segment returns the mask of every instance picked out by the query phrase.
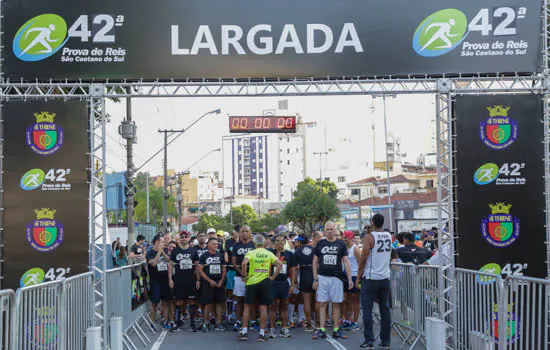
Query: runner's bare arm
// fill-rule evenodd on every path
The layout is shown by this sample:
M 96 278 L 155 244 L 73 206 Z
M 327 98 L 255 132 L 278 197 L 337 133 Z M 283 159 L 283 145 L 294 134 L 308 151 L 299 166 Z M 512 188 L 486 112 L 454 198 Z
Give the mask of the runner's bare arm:
M 249 259 L 245 257 L 240 268 L 242 268 L 240 272 L 243 280 L 244 280 L 245 282 L 248 277 L 248 273 L 247 264 L 249 263 Z M 233 257 L 235 263 L 236 260 L 236 259 L 237 258 Z M 237 267 L 236 262 L 235 265 L 236 269 Z
M 282 264 L 278 259 L 274 261 L 274 262 L 276 266 L 273 276 L 270 277 L 270 278 L 272 281 L 276 279 L 276 278 L 279 274 L 283 265 Z
M 237 263 L 236 256 L 232 256 L 232 263 L 235 269 L 241 276 L 243 275 L 243 271 L 241 270 L 241 266 L 238 266 Z
M 371 250 L 374 245 L 374 240 L 371 234 L 368 234 L 364 237 L 363 242 L 363 248 L 361 251 L 360 259 L 358 259 L 359 262 L 358 267 L 358 271 L 357 282 L 359 283 L 362 277 L 366 262 L 371 252 Z

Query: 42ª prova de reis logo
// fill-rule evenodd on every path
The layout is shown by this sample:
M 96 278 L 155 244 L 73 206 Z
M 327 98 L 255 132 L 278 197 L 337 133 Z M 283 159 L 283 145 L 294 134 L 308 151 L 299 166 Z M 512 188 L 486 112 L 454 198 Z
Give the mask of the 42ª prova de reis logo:
M 485 145 L 495 150 L 501 150 L 510 146 L 518 137 L 519 130 L 517 122 L 509 117 L 508 114 L 511 107 L 505 107 L 501 105 L 497 105 L 492 107 L 486 107 L 489 113 L 489 117 L 481 121 L 479 127 L 479 134 L 481 139 Z
M 59 60 L 65 63 L 78 62 L 82 63 L 125 62 L 126 49 L 119 47 L 106 47 L 105 44 L 115 43 L 115 27 L 123 26 L 124 16 L 116 16 L 105 14 L 90 16 L 84 14 L 79 16 L 69 28 L 64 18 L 56 14 L 49 13 L 34 17 L 22 25 L 15 35 L 12 46 L 13 54 L 22 61 L 33 62 L 44 60 L 62 50 Z M 69 39 L 79 39 L 83 43 L 91 43 L 84 48 L 69 48 Z M 94 46 L 98 44 L 102 46 Z
M 64 130 L 56 124 L 54 123 L 55 113 L 43 112 L 39 113 L 34 113 L 36 120 L 36 122 L 26 129 L 26 143 L 34 152 L 40 155 L 51 155 L 58 151 L 62 146 L 64 142 Z
M 453 8 L 442 9 L 429 15 L 418 26 L 413 36 L 412 47 L 418 55 L 425 57 L 436 57 L 446 54 L 460 46 L 460 57 L 486 57 L 490 59 L 493 56 L 522 56 L 527 54 L 529 42 L 512 38 L 518 34 L 518 21 L 527 18 L 527 8 L 502 6 L 494 8 L 480 8 L 470 21 L 464 12 Z M 471 37 L 473 33 L 479 33 L 476 37 Z
M 514 243 L 518 238 L 520 234 L 520 219 L 510 214 L 510 210 L 512 206 L 503 202 L 493 204 L 489 204 L 492 213 L 482 219 L 481 228 L 483 238 L 490 244 L 496 247 L 502 248 L 507 247 Z
M 33 248 L 41 252 L 49 252 L 54 250 L 60 246 L 64 238 L 64 226 L 53 218 L 57 210 L 52 210 L 48 208 L 43 208 L 39 210 L 35 210 L 36 216 L 36 220 L 34 220 L 27 226 L 26 235 L 26 239 Z

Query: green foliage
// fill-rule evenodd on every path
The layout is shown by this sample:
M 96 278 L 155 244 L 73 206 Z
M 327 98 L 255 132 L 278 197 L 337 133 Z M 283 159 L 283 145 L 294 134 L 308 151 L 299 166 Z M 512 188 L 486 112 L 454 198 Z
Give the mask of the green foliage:
M 251 206 L 246 204 L 237 207 L 233 207 L 232 211 L 233 213 L 233 225 L 250 225 L 254 222 L 258 220 L 257 214 Z M 230 213 L 225 218 L 227 222 L 230 222 Z
M 263 214 L 260 220 L 250 223 L 251 230 L 254 232 L 266 232 L 272 230 L 274 230 L 277 226 L 282 225 L 287 223 L 282 215 L 273 215 Z
M 330 196 L 331 198 L 336 199 L 338 194 L 338 190 L 336 184 L 328 180 L 322 180 L 321 182 L 313 180 L 313 179 L 309 177 L 297 184 L 297 191 L 303 190 L 306 186 L 313 186 L 316 190 L 326 194 Z
M 134 217 L 137 222 L 145 223 L 147 215 L 146 190 L 147 177 L 146 173 L 138 173 L 134 181 L 134 185 L 136 186 L 136 192 L 135 199 L 138 203 L 134 211 Z M 154 187 L 152 183 L 151 177 L 149 177 L 149 188 L 150 216 L 150 220 L 152 224 L 162 225 L 163 217 L 163 189 Z M 167 201 L 168 207 L 167 206 L 168 215 L 175 218 L 177 215 L 176 201 L 174 197 L 170 196 Z
M 231 224 L 224 218 L 214 214 L 204 214 L 199 217 L 197 224 L 193 225 L 193 230 L 197 232 L 206 232 L 208 228 L 213 228 L 217 230 L 222 230 L 227 232 L 231 232 L 232 230 Z
M 324 181 L 320 184 L 309 178 L 298 184 L 297 189 L 294 193 L 294 199 L 286 205 L 281 214 L 287 220 L 294 223 L 302 232 L 312 232 L 317 224 L 324 225 L 327 221 L 337 218 L 340 214 L 337 205 L 334 192 L 336 186 L 328 181 Z M 331 185 L 334 185 L 334 191 Z

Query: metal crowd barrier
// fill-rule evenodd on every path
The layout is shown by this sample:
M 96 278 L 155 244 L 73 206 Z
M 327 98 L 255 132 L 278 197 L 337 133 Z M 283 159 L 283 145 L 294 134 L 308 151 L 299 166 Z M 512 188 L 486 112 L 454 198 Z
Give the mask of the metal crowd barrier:
M 86 343 L 85 340 L 86 330 L 94 325 L 94 290 L 93 273 L 89 272 L 68 278 L 63 281 L 63 290 L 65 295 L 66 315 L 66 349 L 71 350 L 79 350 L 84 349 Z
M 494 321 L 494 317 L 500 304 L 503 282 L 500 276 L 483 272 L 460 269 L 457 268 L 455 282 L 457 299 L 456 308 L 457 324 L 456 329 L 457 349 L 494 349 L 494 345 L 498 329 L 495 325 Z
M 426 265 L 416 266 L 412 264 L 392 263 L 391 268 L 392 300 L 392 317 L 393 327 L 395 331 L 401 338 L 404 344 L 408 345 L 411 350 L 419 343 L 423 341 L 425 324 L 425 317 L 438 316 L 440 308 L 440 300 L 438 297 L 438 282 L 440 270 L 439 266 L 432 266 Z
M 11 348 L 13 337 L 11 336 L 12 328 L 12 324 L 14 320 L 15 314 L 15 293 L 11 290 L 1 290 L 0 293 L 0 349 L 6 350 Z
M 132 270 L 144 265 L 144 263 L 137 264 L 106 271 L 106 279 L 107 293 L 104 299 L 106 303 L 107 311 L 106 317 L 109 325 L 114 317 L 120 317 L 122 320 L 122 341 L 127 350 L 138 349 L 131 339 L 131 335 L 135 334 L 145 347 L 151 344 L 151 339 L 145 330 L 152 332 L 151 327 L 152 324 L 148 316 L 147 307 L 147 302 L 132 311 Z M 114 341 L 114 334 L 109 333 L 108 344 Z
M 549 329 L 550 327 L 550 281 L 548 280 L 517 276 L 510 276 L 505 279 L 503 292 L 498 312 L 495 316 L 494 322 L 498 322 L 498 339 L 499 349 L 528 350 L 545 350 L 550 349 Z
M 52 350 L 65 350 L 65 336 L 64 332 L 67 330 L 65 306 L 65 295 L 63 292 L 63 281 L 55 281 L 27 287 L 17 290 L 16 297 L 16 307 L 14 341 L 12 349 L 23 350 L 45 349 Z M 85 302 L 93 302 L 93 299 Z

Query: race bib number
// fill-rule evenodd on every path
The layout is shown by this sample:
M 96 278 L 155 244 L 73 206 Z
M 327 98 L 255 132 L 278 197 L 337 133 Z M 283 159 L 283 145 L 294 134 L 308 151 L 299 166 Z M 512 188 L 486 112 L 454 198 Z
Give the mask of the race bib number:
M 280 274 L 287 274 L 287 264 L 283 264 L 281 269 Z
M 212 275 L 221 274 L 221 266 L 219 265 L 211 265 L 209 268 L 210 274 Z
M 324 255 L 323 258 L 323 264 L 326 265 L 337 265 L 337 256 L 335 255 Z
M 163 262 L 159 262 L 157 265 L 157 270 L 160 271 L 166 271 L 168 270 L 167 265 L 167 264 Z
M 180 261 L 180 270 L 188 270 L 192 269 L 193 265 L 192 266 L 192 261 L 189 259 L 185 259 Z

